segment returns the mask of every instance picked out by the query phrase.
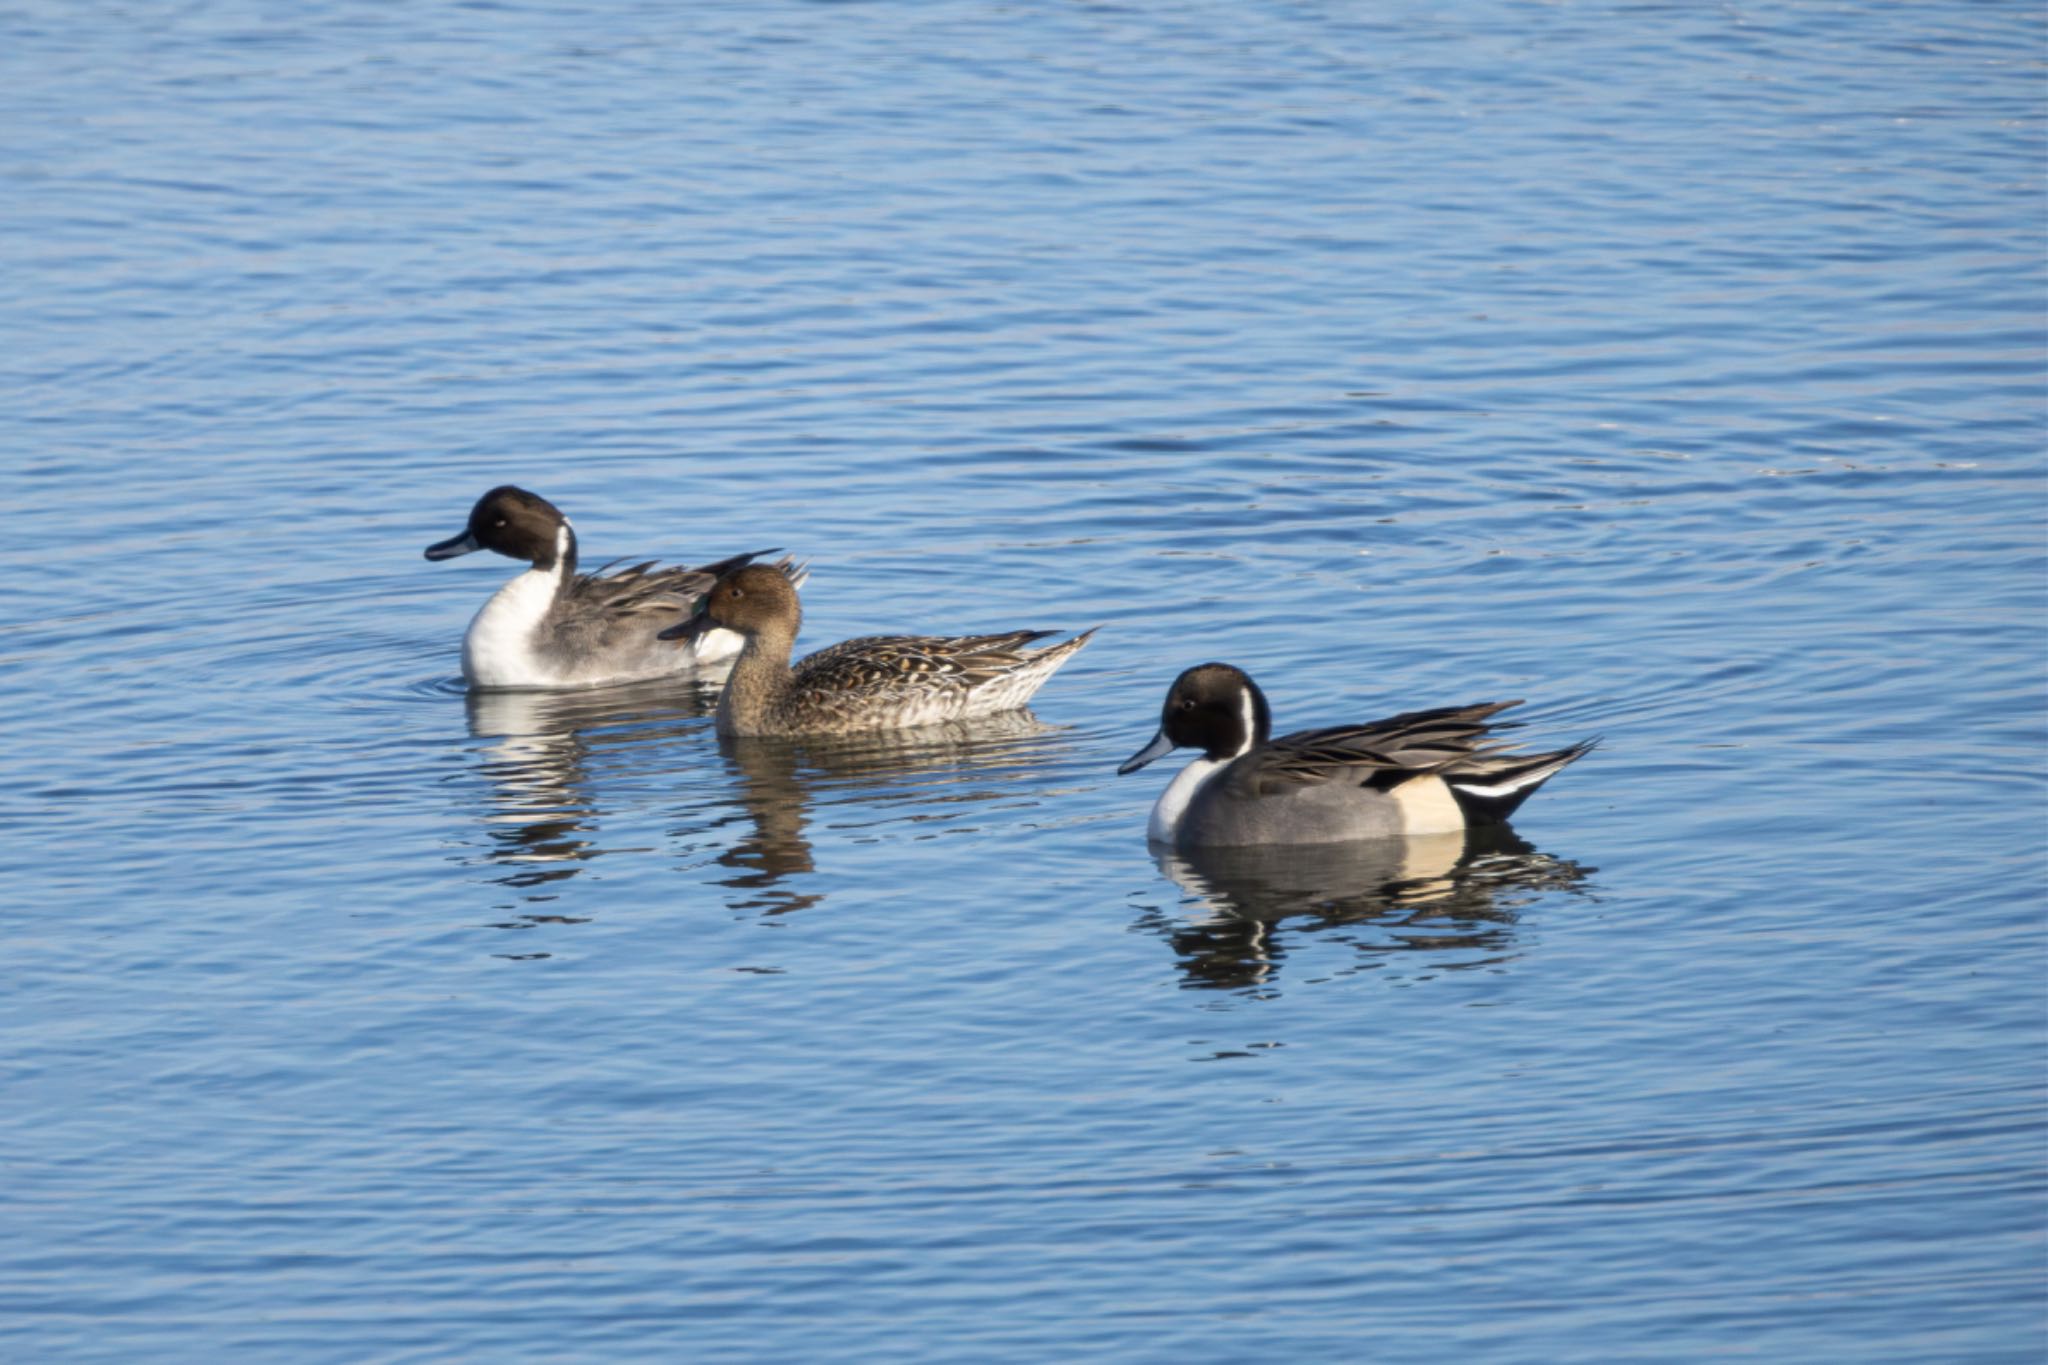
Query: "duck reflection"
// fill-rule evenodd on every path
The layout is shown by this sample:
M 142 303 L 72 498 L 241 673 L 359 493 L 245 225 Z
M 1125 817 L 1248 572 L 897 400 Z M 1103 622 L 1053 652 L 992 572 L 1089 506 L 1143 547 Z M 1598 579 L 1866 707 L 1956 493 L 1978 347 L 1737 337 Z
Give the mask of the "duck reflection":
M 823 891 L 802 889 L 800 879 L 816 870 L 807 829 L 819 805 L 868 807 L 857 819 L 861 824 L 938 819 L 943 813 L 916 808 L 1018 800 L 1017 771 L 1043 765 L 1061 744 L 1058 731 L 1024 709 L 995 716 L 899 731 L 830 738 L 719 738 L 719 752 L 734 780 L 738 811 L 751 827 L 715 856 L 718 863 L 734 870 L 721 884 L 738 892 L 732 908 L 779 915 L 820 903 Z
M 1513 959 L 1518 911 L 1541 892 L 1576 888 L 1592 870 L 1537 852 L 1505 826 L 1417 838 L 1320 845 L 1224 847 L 1154 852 L 1162 871 L 1186 892 L 1198 913 L 1192 918 L 1150 911 L 1139 923 L 1167 938 L 1180 962 L 1185 987 L 1237 989 L 1269 986 L 1287 952 L 1285 938 L 1295 933 L 1336 931 L 1367 957 L 1423 952 L 1434 969 L 1466 969 Z
M 721 757 L 737 785 L 739 811 L 750 829 L 735 839 L 715 860 L 736 873 L 719 883 L 740 893 L 730 901 L 732 908 L 774 915 L 807 908 L 823 898 L 818 891 L 801 892 L 781 884 L 787 879 L 815 871 L 811 845 L 803 834 L 807 819 L 806 784 L 799 776 L 800 754 L 789 741 L 719 739 Z
M 716 691 L 667 681 L 583 691 L 469 691 L 465 697 L 470 733 L 479 741 L 477 771 L 491 783 L 490 806 L 483 819 L 491 842 L 486 857 L 503 871 L 492 880 L 521 890 L 529 900 L 552 900 L 553 885 L 575 876 L 586 862 L 604 852 L 596 837 L 602 811 L 592 791 L 590 769 L 595 761 L 680 735 L 715 706 Z M 527 915 L 526 922 L 562 917 Z

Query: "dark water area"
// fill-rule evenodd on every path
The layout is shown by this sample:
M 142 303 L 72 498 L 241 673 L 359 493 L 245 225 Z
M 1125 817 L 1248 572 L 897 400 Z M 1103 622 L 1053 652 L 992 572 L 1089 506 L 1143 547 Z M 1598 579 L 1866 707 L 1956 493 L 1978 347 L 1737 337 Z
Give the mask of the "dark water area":
M 1992 4 L 971 5 L 877 2 L 746 6 L 17 5 L 0 17 L 0 446 L 13 496 L 0 611 L 0 808 L 8 827 L 0 1030 L 0 1355 L 10 1359 L 286 1359 L 2037 1360 L 2048 1347 L 2048 135 L 2048 38 L 2038 6 Z M 499 482 L 542 491 L 574 517 L 588 562 L 786 547 L 813 561 L 801 648 L 872 632 L 1105 627 L 1024 712 L 989 723 L 826 743 L 720 743 L 709 690 L 668 682 L 563 695 L 466 693 L 459 638 L 510 560 L 421 560 Z M 1605 738 L 1494 836 L 1271 854 L 1155 857 L 1143 832 L 1169 763 L 1119 780 L 1176 671 L 1209 658 L 1249 668 L 1286 729 L 1518 696 L 1531 744 Z

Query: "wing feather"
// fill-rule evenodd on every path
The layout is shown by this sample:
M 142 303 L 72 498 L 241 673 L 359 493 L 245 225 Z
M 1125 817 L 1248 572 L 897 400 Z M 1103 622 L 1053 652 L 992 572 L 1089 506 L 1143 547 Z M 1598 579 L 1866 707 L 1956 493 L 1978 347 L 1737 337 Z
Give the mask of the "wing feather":
M 687 614 L 720 578 L 772 550 L 745 553 L 699 567 L 660 567 L 652 560 L 620 568 L 617 560 L 573 579 L 566 593 L 577 609 L 617 621 L 657 617 L 669 624 L 677 614 Z M 806 568 L 787 555 L 774 565 L 794 580 L 801 581 Z
M 1341 783 L 1386 789 L 1427 773 L 1443 773 L 1501 751 L 1506 746 L 1491 733 L 1513 724 L 1491 725 L 1492 716 L 1520 704 L 1519 700 L 1409 712 L 1373 722 L 1300 731 L 1277 738 L 1256 754 L 1256 771 L 1250 775 L 1256 791 L 1264 794 L 1286 787 Z

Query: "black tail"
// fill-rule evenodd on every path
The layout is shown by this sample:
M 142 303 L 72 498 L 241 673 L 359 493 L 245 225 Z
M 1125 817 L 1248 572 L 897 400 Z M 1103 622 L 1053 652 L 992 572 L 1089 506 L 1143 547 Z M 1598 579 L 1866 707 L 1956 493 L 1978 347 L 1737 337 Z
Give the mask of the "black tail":
M 1444 780 L 1471 827 L 1505 822 L 1521 804 L 1555 774 L 1599 745 L 1596 737 L 1559 751 L 1532 755 L 1516 754 L 1489 755 L 1457 765 L 1454 772 L 1444 774 Z

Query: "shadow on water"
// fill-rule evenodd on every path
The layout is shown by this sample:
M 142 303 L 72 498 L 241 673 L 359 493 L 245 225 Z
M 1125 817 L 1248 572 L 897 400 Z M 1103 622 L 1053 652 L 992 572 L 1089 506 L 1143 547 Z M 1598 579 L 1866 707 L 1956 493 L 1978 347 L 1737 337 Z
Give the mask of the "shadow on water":
M 583 691 L 469 691 L 465 699 L 470 734 L 478 741 L 476 771 L 490 783 L 491 797 L 483 822 L 490 841 L 486 857 L 499 871 L 492 879 L 538 902 L 552 899 L 556 885 L 576 876 L 586 862 L 608 852 L 598 836 L 605 809 L 594 787 L 593 773 L 600 762 L 634 748 L 684 736 L 715 707 L 716 690 L 665 680 L 658 683 Z M 563 922 L 567 917 L 529 914 L 521 922 Z
M 1256 990 L 1273 986 L 1291 938 L 1300 933 L 1333 933 L 1369 960 L 1420 952 L 1433 969 L 1456 970 L 1500 964 L 1515 958 L 1518 911 L 1544 891 L 1577 890 L 1592 870 L 1539 852 L 1503 827 L 1414 839 L 1306 846 L 1263 846 L 1154 853 L 1161 870 L 1187 894 L 1180 915 L 1152 908 L 1139 918 L 1139 927 L 1164 937 L 1177 956 L 1186 988 Z
M 918 823 L 951 818 L 967 807 L 1017 802 L 1029 786 L 1016 780 L 1065 748 L 1060 730 L 1038 720 L 1028 709 L 976 720 L 832 739 L 719 739 L 719 751 L 732 777 L 737 810 L 718 823 L 742 820 L 748 825 L 715 859 L 734 873 L 719 882 L 738 893 L 729 903 L 735 909 L 778 916 L 822 902 L 825 890 L 798 884 L 817 870 L 808 830 L 824 807 L 833 808 L 832 827 L 858 831 L 898 822 Z

